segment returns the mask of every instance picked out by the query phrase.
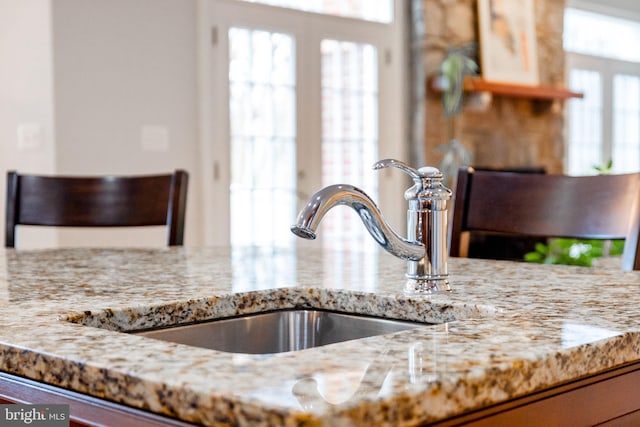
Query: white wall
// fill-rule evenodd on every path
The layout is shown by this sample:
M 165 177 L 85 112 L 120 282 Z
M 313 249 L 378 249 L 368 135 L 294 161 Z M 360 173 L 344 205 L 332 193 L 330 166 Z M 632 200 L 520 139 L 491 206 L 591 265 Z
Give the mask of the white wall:
M 13 64 L 12 77 L 0 79 L 0 86 L 12 87 L 13 99 L 0 101 L 0 121 L 11 117 L 11 123 L 0 122 L 1 141 L 6 141 L 19 121 L 48 121 L 48 128 L 52 129 L 56 149 L 41 152 L 49 167 L 34 164 L 33 171 L 63 174 L 124 174 L 161 173 L 184 167 L 190 174 L 185 245 L 200 245 L 202 222 L 198 162 L 196 5 L 193 0 L 0 0 L 0 31 L 7 32 L 5 22 L 13 22 L 18 12 L 31 15 L 14 25 L 12 37 L 0 36 L 3 60 Z M 148 245 L 164 245 L 164 229 L 110 230 L 88 234 L 83 230 L 62 230 L 59 234 L 60 246 L 105 244 Z M 155 140 L 160 145 L 146 151 L 142 145 L 142 129 L 149 126 L 166 132 L 167 139 Z M 16 168 L 26 171 L 25 163 L 19 163 L 14 144 L 1 145 L 11 151 L 8 156 L 1 152 L 3 169 Z M 39 55 L 28 62 L 16 61 L 25 51 L 25 40 L 30 44 L 45 45 Z M 21 105 L 34 116 L 16 117 L 6 113 Z M 12 85 L 16 76 L 22 76 L 20 87 Z M 38 159 L 32 153 L 27 153 L 31 164 Z M 48 105 L 46 113 L 39 111 Z
M 53 36 L 57 158 L 58 173 L 85 174 L 89 173 L 110 174 L 155 173 L 182 167 L 190 173 L 185 245 L 199 244 L 200 202 L 197 166 L 198 162 L 196 76 L 196 21 L 195 0 L 54 0 L 53 5 Z M 145 151 L 141 144 L 141 133 L 144 126 L 160 126 L 168 132 L 169 144 L 167 151 Z M 122 236 L 109 233 L 99 239 L 126 238 L 128 244 L 145 243 L 147 239 L 128 231 Z M 76 242 L 84 233 L 65 233 L 61 238 L 61 244 L 70 240 Z M 149 234 L 149 242 L 158 241 Z
M 6 171 L 11 169 L 35 173 L 50 173 L 55 171 L 53 92 L 53 76 L 51 42 L 51 14 L 49 0 L 0 0 L 0 212 L 1 223 L 4 227 L 5 205 Z M 41 244 L 50 245 L 55 243 L 56 237 L 52 230 L 45 230 L 37 236 L 26 233 L 19 236 L 23 245 L 30 246 Z M 19 128 L 23 138 L 19 141 Z

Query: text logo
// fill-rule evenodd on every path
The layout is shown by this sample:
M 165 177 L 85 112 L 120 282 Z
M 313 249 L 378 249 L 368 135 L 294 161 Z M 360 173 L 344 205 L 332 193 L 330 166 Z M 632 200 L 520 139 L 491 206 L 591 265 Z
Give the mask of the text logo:
M 0 426 L 22 426 L 45 427 L 69 427 L 69 405 L 59 404 L 40 404 L 36 405 L 16 404 L 2 404 L 0 407 Z

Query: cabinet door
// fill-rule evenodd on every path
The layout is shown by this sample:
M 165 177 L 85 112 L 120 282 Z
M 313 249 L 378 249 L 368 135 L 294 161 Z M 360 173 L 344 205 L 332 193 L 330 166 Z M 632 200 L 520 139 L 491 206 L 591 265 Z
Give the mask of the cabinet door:
M 463 426 L 478 427 L 516 426 L 521 427 L 587 426 L 600 425 L 609 427 L 636 426 L 640 425 L 640 362 L 631 365 L 530 395 L 502 404 L 448 420 L 432 424 L 441 427 Z
M 169 418 L 89 396 L 19 377 L 4 373 L 0 373 L 0 404 L 68 404 L 70 409 L 70 427 L 103 426 L 132 426 L 141 427 L 192 426 L 192 424 Z

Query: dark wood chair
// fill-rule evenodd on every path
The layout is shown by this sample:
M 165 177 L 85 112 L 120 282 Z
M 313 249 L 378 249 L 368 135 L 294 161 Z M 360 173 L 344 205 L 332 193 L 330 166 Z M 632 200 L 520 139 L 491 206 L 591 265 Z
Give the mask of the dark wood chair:
M 8 171 L 7 177 L 6 224 L 5 247 L 15 247 L 15 231 L 17 225 L 91 227 L 166 226 L 168 231 L 166 243 L 170 246 L 183 246 L 188 180 L 188 173 L 183 170 L 176 170 L 173 174 L 126 176 L 46 176 L 19 174 L 15 171 Z
M 523 261 L 527 253 L 535 251 L 537 243 L 547 243 L 547 239 L 542 237 L 536 237 L 515 235 L 516 236 L 480 231 L 473 231 L 469 236 L 468 257 L 475 258 L 495 259 L 502 260 Z M 546 168 L 541 166 L 528 166 L 500 168 L 474 165 L 473 170 L 483 170 L 501 172 L 531 173 L 546 174 Z
M 454 199 L 449 243 L 451 256 L 464 257 L 468 255 L 468 236 L 470 232 L 481 231 L 516 236 L 581 238 L 588 239 L 625 239 L 623 259 L 623 270 L 640 270 L 640 254 L 638 250 L 638 234 L 640 230 L 640 174 L 603 175 L 578 177 L 574 176 L 518 173 L 487 171 L 477 171 L 472 168 L 460 168 L 458 175 Z

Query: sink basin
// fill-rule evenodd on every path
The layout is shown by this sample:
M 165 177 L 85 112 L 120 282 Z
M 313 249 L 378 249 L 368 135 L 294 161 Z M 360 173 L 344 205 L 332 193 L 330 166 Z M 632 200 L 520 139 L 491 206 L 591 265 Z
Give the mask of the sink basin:
M 161 340 L 233 353 L 260 354 L 280 353 L 301 350 L 339 342 L 396 332 L 427 325 L 427 324 L 311 309 L 293 309 L 253 314 L 239 317 L 229 318 L 151 330 L 132 332 L 135 334 Z

